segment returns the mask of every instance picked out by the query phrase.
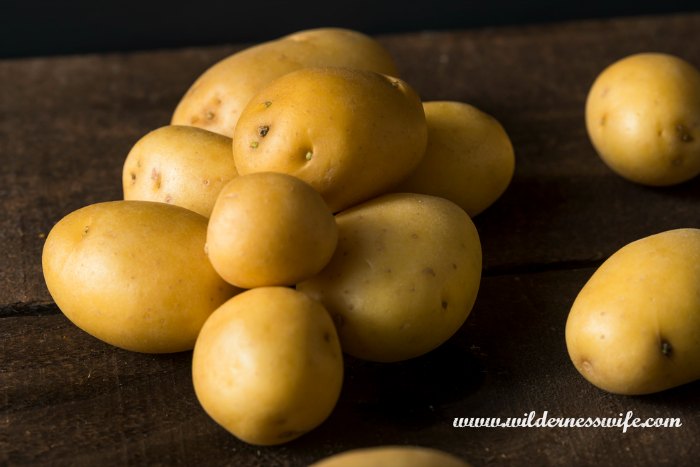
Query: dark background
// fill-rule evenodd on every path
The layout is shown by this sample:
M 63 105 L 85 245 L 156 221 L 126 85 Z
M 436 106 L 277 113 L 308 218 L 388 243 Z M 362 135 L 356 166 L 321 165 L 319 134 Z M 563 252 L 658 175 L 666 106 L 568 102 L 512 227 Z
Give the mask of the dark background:
M 485 26 L 547 22 L 573 19 L 658 14 L 700 10 L 700 0 L 587 1 L 583 2 L 532 0 L 448 1 L 383 1 L 377 0 L 301 1 L 253 0 L 247 1 L 223 0 L 205 1 L 159 0 L 89 1 L 5 0 L 0 12 L 0 57 L 16 57 L 181 47 L 247 42 L 269 39 L 302 29 L 324 26 L 337 26 L 355 29 L 371 34 L 442 29 L 461 29 Z

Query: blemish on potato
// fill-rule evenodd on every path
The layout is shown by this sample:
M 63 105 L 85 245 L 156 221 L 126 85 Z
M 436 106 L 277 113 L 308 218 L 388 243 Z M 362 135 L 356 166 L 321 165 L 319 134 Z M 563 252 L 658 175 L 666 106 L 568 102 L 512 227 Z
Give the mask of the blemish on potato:
M 433 277 L 436 277 L 436 274 L 433 268 L 431 267 L 427 267 L 422 270 L 422 273 Z
M 325 332 L 324 331 L 323 338 L 325 342 L 329 342 L 331 341 L 329 332 Z
M 250 144 L 250 148 L 254 149 L 258 148 L 259 144 L 257 141 L 252 141 Z
M 602 91 L 600 97 L 601 95 L 601 99 L 602 98 L 606 97 L 609 92 L 609 87 L 605 87 Z
M 313 157 L 313 152 L 311 151 L 307 151 L 305 155 L 305 159 L 308 161 L 310 161 Z
M 664 356 L 671 358 L 673 351 L 671 344 L 667 341 L 663 339 L 662 339 L 660 344 L 660 348 L 661 352 Z
M 86 236 L 88 233 L 90 229 L 89 230 L 89 226 L 86 225 L 83 230 L 83 236 Z
M 204 185 L 207 186 L 210 184 L 210 180 L 208 179 L 204 179 L 203 182 Z
M 160 189 L 161 185 L 161 175 L 159 171 L 155 168 L 153 168 L 151 172 L 151 179 L 154 183 L 154 188 L 156 189 Z
M 591 373 L 593 369 L 592 365 L 589 361 L 584 359 L 584 360 L 581 361 L 581 368 L 587 373 Z
M 136 174 L 134 172 L 130 172 L 130 176 L 132 185 L 135 184 L 136 180 Z
M 443 310 L 447 310 L 448 306 L 448 302 L 446 300 L 442 300 L 441 302 L 441 306 Z
M 680 140 L 683 142 L 691 142 L 695 139 L 690 134 L 685 126 L 679 123 L 676 127 L 676 131 Z
M 604 113 L 601 117 L 599 122 L 601 126 L 605 126 L 607 119 L 607 113 Z
M 166 195 L 165 199 L 165 203 L 169 203 L 168 204 L 172 202 L 172 197 L 169 193 L 168 195 Z
M 268 133 L 270 128 L 269 125 L 258 126 L 258 135 L 261 137 L 265 137 Z
M 213 120 L 215 117 L 215 113 L 211 111 L 207 111 L 205 115 L 206 119 L 209 120 Z
M 271 106 L 272 102 L 270 101 L 265 101 L 263 105 L 266 107 L 264 108 L 269 108 Z
M 417 233 L 412 233 L 411 236 L 411 238 L 416 239 L 420 238 L 419 237 Z

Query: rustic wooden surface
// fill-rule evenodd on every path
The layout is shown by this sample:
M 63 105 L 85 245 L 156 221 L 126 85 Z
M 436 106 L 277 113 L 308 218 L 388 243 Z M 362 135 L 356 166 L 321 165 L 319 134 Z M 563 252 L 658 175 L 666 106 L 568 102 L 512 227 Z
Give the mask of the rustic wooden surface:
M 700 180 L 664 190 L 636 186 L 615 176 L 596 157 L 586 136 L 583 121 L 584 98 L 596 74 L 615 59 L 639 51 L 673 52 L 700 67 L 700 14 L 478 30 L 407 34 L 379 37 L 398 60 L 403 76 L 427 100 L 445 99 L 467 101 L 499 118 L 512 138 L 517 156 L 516 176 L 504 197 L 476 220 L 484 247 L 484 279 L 474 311 L 463 328 L 446 345 L 425 357 L 390 366 L 347 359 L 346 383 L 336 411 L 319 429 L 281 447 L 261 448 L 239 442 L 209 419 L 199 406 L 190 383 L 190 353 L 156 356 L 131 353 L 105 345 L 72 326 L 52 303 L 41 276 L 40 254 L 46 232 L 66 213 L 90 203 L 120 198 L 120 168 L 131 145 L 147 131 L 166 124 L 181 94 L 205 67 L 243 46 L 122 54 L 0 61 L 0 204 L 0 343 L 0 465 L 174 465 L 298 466 L 346 449 L 381 444 L 416 444 L 440 448 L 461 456 L 475 465 L 600 465 L 695 465 L 700 455 L 700 382 L 644 398 L 609 395 L 587 384 L 568 361 L 563 334 L 566 315 L 574 297 L 599 263 L 622 245 L 646 235 L 677 227 L 700 227 Z M 631 409 L 639 417 L 681 417 L 684 426 L 676 429 L 634 429 L 624 434 L 618 429 L 454 429 L 453 417 L 517 417 L 532 410 L 553 416 L 614 417 Z

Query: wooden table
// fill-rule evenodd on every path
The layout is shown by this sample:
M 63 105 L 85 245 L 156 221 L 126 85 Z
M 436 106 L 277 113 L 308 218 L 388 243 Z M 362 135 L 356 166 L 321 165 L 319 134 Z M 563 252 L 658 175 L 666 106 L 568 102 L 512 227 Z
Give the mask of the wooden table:
M 134 464 L 173 465 L 297 466 L 349 448 L 383 444 L 418 444 L 448 450 L 477 465 L 670 465 L 694 465 L 700 457 L 700 381 L 648 397 L 624 397 L 604 393 L 582 379 L 568 360 L 563 333 L 567 313 L 578 291 L 603 259 L 628 242 L 669 228 L 700 227 L 700 179 L 672 188 L 647 188 L 626 182 L 610 172 L 593 152 L 584 128 L 584 100 L 594 77 L 610 62 L 636 51 L 674 52 L 700 67 L 700 13 L 676 16 L 622 19 L 467 31 L 414 33 L 379 37 L 398 62 L 403 76 L 426 100 L 449 99 L 469 102 L 499 118 L 509 133 L 516 149 L 517 167 L 513 183 L 501 201 L 475 219 L 484 245 L 484 276 L 475 308 L 462 330 L 444 346 L 423 358 L 387 366 L 348 359 L 344 389 L 336 411 L 320 428 L 285 446 L 263 448 L 242 444 L 207 417 L 194 396 L 190 376 L 191 354 L 145 355 L 118 350 L 91 337 L 70 324 L 52 303 L 43 283 L 40 261 L 43 240 L 53 224 L 70 211 L 94 202 L 121 198 L 121 166 L 132 144 L 149 130 L 167 124 L 177 101 L 197 75 L 215 61 L 243 47 L 231 46 L 136 53 L 0 61 L 0 154 L 3 161 L 0 176 L 0 345 L 0 464 L 103 465 Z M 638 417 L 680 417 L 684 426 L 674 429 L 634 429 L 623 434 L 620 429 L 452 428 L 454 417 L 517 417 L 532 411 L 563 417 L 613 417 L 631 410 Z

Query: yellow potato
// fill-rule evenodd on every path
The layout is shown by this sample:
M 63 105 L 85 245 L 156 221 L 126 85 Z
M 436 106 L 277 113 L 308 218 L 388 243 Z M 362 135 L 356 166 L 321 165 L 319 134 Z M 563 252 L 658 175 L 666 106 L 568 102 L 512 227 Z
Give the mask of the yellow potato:
M 233 150 L 236 166 L 240 174 L 268 171 L 286 173 L 302 179 L 319 191 L 332 210 L 336 212 L 387 191 L 412 171 L 420 161 L 425 151 L 427 131 L 422 105 L 416 93 L 403 81 L 372 72 L 338 68 L 308 68 L 282 76 L 256 95 L 242 113 L 233 137 Z
M 208 218 L 219 193 L 226 183 L 237 175 L 231 149 L 231 139 L 199 128 L 180 126 L 166 126 L 150 132 L 136 143 L 128 155 L 123 168 L 123 187 L 125 199 L 163 202 L 187 208 Z
M 650 236 L 629 244 L 610 257 L 595 273 L 579 293 L 570 312 L 566 326 L 566 341 L 570 357 L 578 371 L 591 383 L 606 391 L 622 394 L 646 394 L 660 391 L 696 380 L 700 377 L 700 229 L 678 229 Z
M 207 250 L 210 261 L 218 273 L 228 282 L 243 288 L 279 285 L 292 285 L 317 273 L 329 262 L 337 243 L 337 228 L 334 217 L 319 194 L 305 182 L 288 175 L 269 172 L 264 172 L 237 177 L 224 187 L 216 203 L 208 226 L 207 237 Z
M 298 32 L 274 41 L 264 43 L 241 51 L 215 64 L 199 77 L 181 100 L 173 115 L 172 124 L 201 127 L 231 137 L 241 112 L 250 99 L 269 83 L 285 74 L 305 67 L 338 66 L 370 70 L 396 76 L 396 68 L 388 52 L 374 39 L 355 31 L 335 28 L 324 28 Z
M 428 130 L 428 142 L 424 157 L 418 166 L 394 191 L 428 194 L 445 198 L 458 204 L 472 217 L 482 212 L 500 197 L 509 185 L 514 172 L 515 162 L 513 147 L 507 134 L 498 121 L 489 115 L 465 103 L 444 101 L 423 103 Z
M 269 445 L 285 443 L 313 429 L 326 419 L 335 405 L 340 392 L 343 376 L 343 358 L 334 325 L 325 309 L 305 295 L 288 288 L 276 287 L 264 287 L 243 292 L 224 304 L 207 320 L 197 340 L 193 357 L 193 379 L 196 395 L 204 409 L 214 420 L 240 439 L 252 444 Z
M 589 136 L 598 154 L 611 169 L 626 179 L 642 184 L 658 186 L 677 184 L 695 177 L 700 171 L 700 72 L 690 64 L 674 56 L 655 53 L 646 53 L 629 56 L 609 66 L 598 76 L 589 93 L 586 105 L 586 123 Z
M 411 446 L 382 446 L 370 448 L 357 449 L 334 455 L 313 464 L 309 467 L 469 467 L 469 464 L 450 454 L 434 449 Z
M 160 203 L 141 201 L 118 201 L 90 205 L 69 214 L 56 224 L 48 235 L 43 252 L 43 271 L 48 290 L 61 311 L 76 325 L 90 334 L 108 343 L 128 350 L 153 353 L 174 352 L 192 349 L 199 330 L 209 315 L 237 291 L 217 275 L 204 254 L 204 246 L 207 222 L 205 217 L 185 209 Z
M 477 231 L 467 214 L 453 202 L 432 196 L 413 194 L 393 194 L 380 197 L 337 215 L 339 238 L 338 247 L 328 266 L 316 276 L 297 285 L 297 289 L 320 301 L 334 318 L 344 351 L 353 356 L 369 360 L 385 362 L 404 360 L 421 355 L 437 347 L 454 334 L 467 318 L 475 300 L 481 276 L 481 249 Z

